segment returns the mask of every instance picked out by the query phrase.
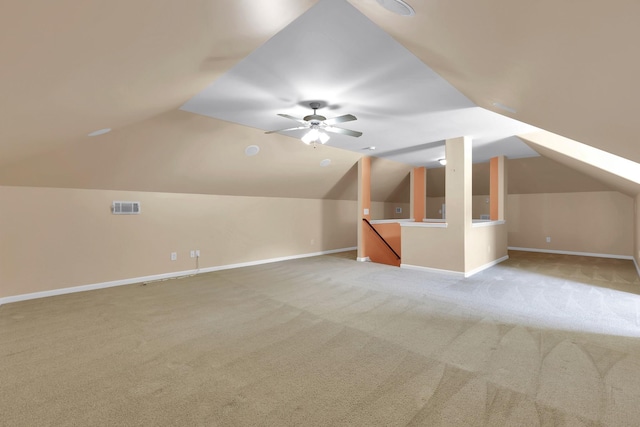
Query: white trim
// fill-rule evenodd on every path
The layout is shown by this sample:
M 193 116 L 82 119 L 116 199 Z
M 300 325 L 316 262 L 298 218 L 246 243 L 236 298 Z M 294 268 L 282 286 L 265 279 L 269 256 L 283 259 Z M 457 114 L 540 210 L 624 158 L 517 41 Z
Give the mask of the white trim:
M 357 250 L 357 247 L 351 247 L 347 248 L 344 248 L 324 251 L 297 255 L 273 258 L 269 259 L 252 261 L 241 263 L 218 266 L 205 268 L 201 268 L 199 272 L 203 273 L 231 269 L 260 265 L 269 263 L 285 261 L 316 256 L 324 255 L 348 251 Z
M 358 257 L 355 259 L 359 262 L 371 262 L 370 257 L 366 256 L 368 257 Z
M 638 274 L 640 277 L 640 266 L 637 261 L 633 256 L 632 258 L 634 263 Z
M 506 223 L 506 221 L 504 220 L 493 220 L 495 221 L 488 220 L 490 221 L 482 220 L 473 220 L 472 225 L 473 228 L 480 227 L 485 227 L 489 226 L 502 225 Z
M 446 219 L 434 218 L 423 218 L 422 222 L 438 223 L 442 223 L 446 222 Z
M 445 275 L 455 276 L 463 278 L 465 273 L 461 272 L 434 268 L 401 263 L 399 268 L 404 268 L 412 270 L 434 273 L 447 274 Z
M 435 273 L 445 274 L 459 277 L 463 278 L 467 278 L 480 272 L 484 270 L 494 266 L 510 258 L 506 255 L 496 260 L 492 261 L 477 268 L 468 272 L 461 272 L 434 268 L 407 264 L 401 264 L 400 267 L 403 268 L 420 271 Z
M 465 278 L 471 277 L 472 276 L 482 271 L 492 267 L 510 258 L 507 254 L 505 256 L 490 262 L 479 267 L 473 270 L 469 271 L 465 273 Z
M 186 276 L 195 274 L 197 270 L 183 271 L 145 276 L 134 278 L 117 280 L 86 285 L 82 285 L 32 293 L 18 295 L 0 298 L 0 305 L 16 302 L 53 296 L 62 295 L 72 293 L 88 291 L 137 283 L 157 281 Z
M 297 259 L 317 256 L 356 250 L 357 247 L 343 248 L 304 254 L 267 259 L 205 268 L 145 276 L 78 286 L 63 288 L 0 298 L 0 305 L 16 302 L 40 298 L 94 290 L 138 283 L 146 283 L 150 282 L 190 276 L 197 274 L 230 269 Z
M 400 223 L 401 227 L 413 227 L 434 228 L 447 228 L 449 224 L 441 222 L 407 222 L 405 223 Z
M 393 223 L 412 222 L 416 221 L 413 219 L 383 219 L 381 220 L 374 220 L 368 221 L 372 224 L 376 224 Z
M 509 246 L 507 250 L 522 251 L 544 253 L 560 254 L 569 255 L 584 256 L 604 258 L 621 259 L 628 260 L 632 260 L 634 257 L 626 255 L 606 254 L 584 252 L 568 251 L 559 250 L 543 249 L 531 248 L 513 247 Z

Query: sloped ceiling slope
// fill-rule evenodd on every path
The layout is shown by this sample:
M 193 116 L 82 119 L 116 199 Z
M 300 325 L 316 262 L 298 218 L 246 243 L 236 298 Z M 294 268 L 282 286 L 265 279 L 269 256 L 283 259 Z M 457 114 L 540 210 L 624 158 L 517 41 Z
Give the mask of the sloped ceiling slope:
M 0 169 L 0 184 L 9 185 L 82 188 L 233 195 L 310 198 L 356 199 L 357 185 L 351 182 L 358 175 L 348 174 L 361 156 L 356 153 L 325 146 L 314 149 L 280 135 L 265 135 L 258 130 L 184 112 L 174 110 L 169 112 L 113 132 L 23 160 Z M 261 149 L 256 156 L 245 156 L 245 148 L 255 144 Z M 328 166 L 320 166 L 324 159 L 331 161 Z
M 438 167 L 438 159 L 444 158 L 444 139 L 466 135 L 471 136 L 474 161 L 488 161 L 491 157 L 502 154 L 512 157 L 538 156 L 535 152 L 513 136 L 525 132 L 534 132 L 536 128 L 477 106 L 345 0 L 322 0 L 183 105 L 183 110 L 268 131 L 289 128 L 283 134 L 298 139 L 309 130 L 299 128 L 300 123 L 277 115 L 283 113 L 299 118 L 311 113 L 310 102 L 320 103 L 320 114 L 332 117 L 352 113 L 359 119 L 338 125 L 363 132 L 359 138 L 333 133 L 328 145 L 358 152 L 369 146 L 376 146 L 375 155 L 416 166 Z
M 325 147 L 323 152 L 307 148 L 293 139 L 176 110 L 184 103 L 316 4 L 316 0 L 244 0 L 240 1 L 188 0 L 177 2 L 166 0 L 95 2 L 75 0 L 21 2 L 9 0 L 0 15 L 0 47 L 3 57 L 0 69 L 0 185 L 66 186 L 71 187 L 305 197 L 354 198 L 353 167 L 362 154 Z M 570 3 L 543 1 L 479 2 L 411 1 L 417 16 L 404 19 L 381 8 L 375 0 L 353 0 L 349 2 L 478 105 L 640 162 L 634 126 L 640 59 L 634 53 L 639 30 L 634 21 L 639 14 L 640 2 L 621 0 L 614 7 L 604 2 Z M 249 143 L 261 146 L 260 155 L 248 158 L 242 153 Z M 88 139 L 88 132 L 107 127 L 114 128 L 112 133 Z M 515 113 L 495 108 L 495 101 L 513 108 Z M 316 166 L 326 157 L 333 161 L 326 169 Z M 274 162 L 264 169 L 256 165 L 269 157 Z
M 549 132 L 544 131 L 520 136 L 525 142 L 542 155 L 574 170 L 594 178 L 612 188 L 631 197 L 640 194 L 640 164 L 625 159 Z
M 25 159 L 0 169 L 0 185 L 124 190 L 230 195 L 357 200 L 357 163 L 362 155 L 354 152 L 321 145 L 315 149 L 281 135 L 265 135 L 259 130 L 176 110 L 169 112 L 127 127 L 122 131 L 115 131 Z M 372 160 L 372 201 L 386 201 L 410 172 L 410 166 L 385 159 Z M 260 149 L 256 155 L 248 156 L 244 152 L 248 146 L 256 146 Z
M 375 0 L 353 1 L 355 6 L 478 105 L 527 123 L 635 161 L 640 163 L 640 149 L 637 142 L 637 101 L 640 96 L 640 86 L 637 82 L 640 71 L 640 55 L 636 54 L 640 31 L 637 20 L 640 15 L 640 3 L 636 0 L 622 0 L 611 3 L 601 1 L 565 2 L 552 0 L 470 1 L 410 1 L 417 14 L 412 19 L 395 16 L 379 8 Z M 516 113 L 496 107 L 495 103 L 507 106 Z
M 548 158 L 542 156 L 537 157 L 507 160 L 507 188 L 509 194 L 561 193 L 611 191 L 618 188 L 606 184 L 601 181 Z M 489 163 L 478 163 L 473 165 L 473 195 L 488 195 L 490 191 L 490 170 Z M 445 168 L 428 169 L 427 178 L 427 196 L 432 197 L 445 197 Z
M 29 1 L 10 0 L 3 3 L 0 15 L 0 51 L 3 57 L 0 72 L 0 119 L 0 165 L 34 154 L 48 151 L 86 139 L 87 133 L 103 128 L 122 129 L 127 126 L 176 109 L 188 99 L 283 28 L 314 4 L 314 0 L 253 0 L 231 1 L 203 0 L 153 0 L 96 2 L 83 0 Z

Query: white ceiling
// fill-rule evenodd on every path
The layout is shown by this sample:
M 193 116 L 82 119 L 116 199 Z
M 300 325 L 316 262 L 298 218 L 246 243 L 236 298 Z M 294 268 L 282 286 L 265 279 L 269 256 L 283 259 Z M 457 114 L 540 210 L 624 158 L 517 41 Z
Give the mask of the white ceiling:
M 182 110 L 264 130 L 270 130 L 294 127 L 297 123 L 276 115 L 281 112 L 300 118 L 311 113 L 309 102 L 320 101 L 323 107 L 317 112 L 327 117 L 352 114 L 359 119 L 338 126 L 364 132 L 360 139 L 332 133 L 328 145 L 360 153 L 368 146 L 376 146 L 375 155 L 411 165 L 433 167 L 439 166 L 437 160 L 444 157 L 444 139 L 462 136 L 472 136 L 474 162 L 483 162 L 496 155 L 505 155 L 511 158 L 529 157 L 539 155 L 514 135 L 530 132 L 536 128 L 477 106 L 346 1 L 342 0 L 322 0 L 183 105 Z M 295 138 L 301 138 L 303 130 L 284 133 Z

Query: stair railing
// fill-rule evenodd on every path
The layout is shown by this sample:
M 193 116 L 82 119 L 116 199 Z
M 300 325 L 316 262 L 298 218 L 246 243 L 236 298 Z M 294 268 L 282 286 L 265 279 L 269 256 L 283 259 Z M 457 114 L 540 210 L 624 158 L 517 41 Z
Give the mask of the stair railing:
M 389 249 L 389 251 L 390 249 L 399 261 L 401 258 L 397 253 L 384 238 L 384 237 L 380 235 L 380 234 L 366 218 L 363 218 L 363 220 L 375 233 L 385 244 Z

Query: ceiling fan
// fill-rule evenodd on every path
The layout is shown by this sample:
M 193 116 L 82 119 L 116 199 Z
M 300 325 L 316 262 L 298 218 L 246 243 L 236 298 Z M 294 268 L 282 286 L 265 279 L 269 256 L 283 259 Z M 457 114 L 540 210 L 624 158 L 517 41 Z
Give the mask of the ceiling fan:
M 321 107 L 319 102 L 311 102 L 310 106 L 313 110 L 313 114 L 308 115 L 301 119 L 285 114 L 279 114 L 277 115 L 299 122 L 302 126 L 264 132 L 267 134 L 279 132 L 283 132 L 297 130 L 310 129 L 301 139 L 305 144 L 318 143 L 325 144 L 329 139 L 329 135 L 325 132 L 331 132 L 356 137 L 360 137 L 362 132 L 332 126 L 336 124 L 358 120 L 355 116 L 348 114 L 328 119 L 321 115 L 317 114 L 316 110 Z

